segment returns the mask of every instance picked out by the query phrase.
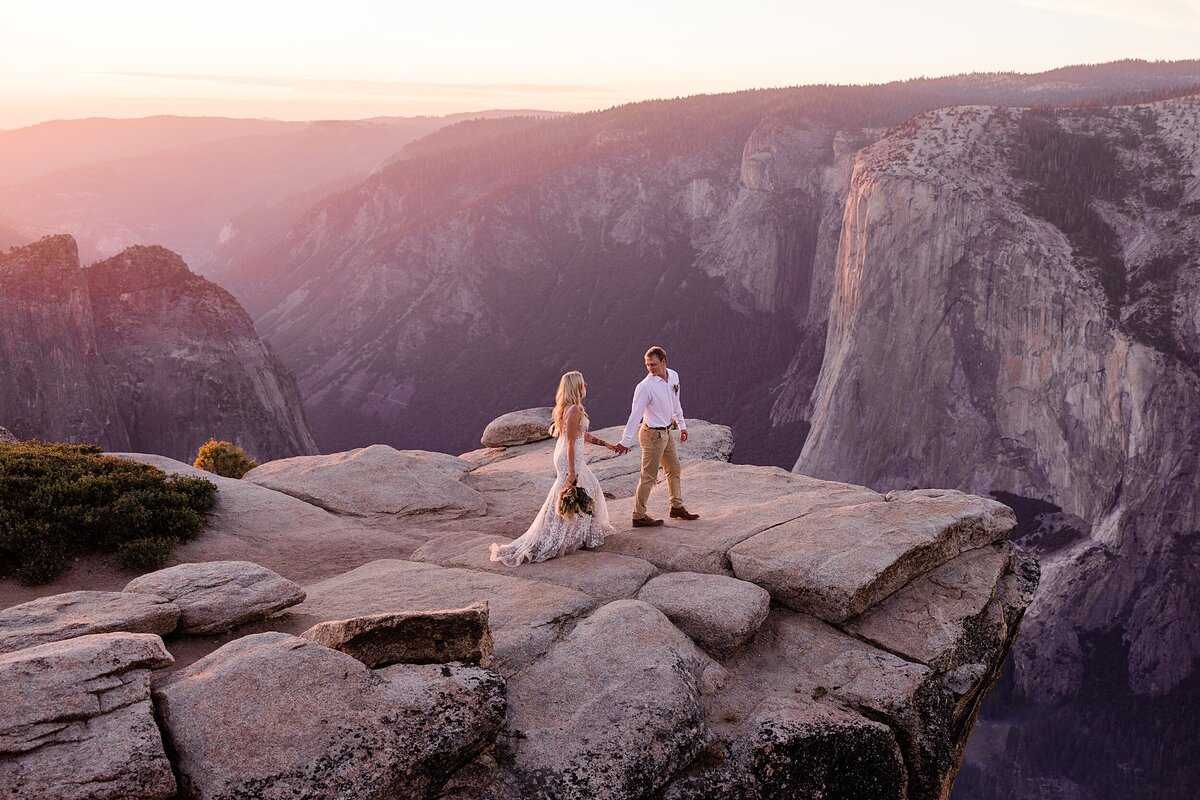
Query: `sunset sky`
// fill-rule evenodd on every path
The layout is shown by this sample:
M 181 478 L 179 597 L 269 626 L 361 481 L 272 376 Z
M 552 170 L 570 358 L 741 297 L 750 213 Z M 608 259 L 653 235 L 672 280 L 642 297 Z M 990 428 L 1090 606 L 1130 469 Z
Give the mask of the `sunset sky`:
M 302 0 L 213 0 L 192 4 L 124 0 L 77 2 L 0 0 L 0 130 L 57 118 L 175 114 L 309 119 L 446 113 L 494 108 L 595 109 L 637 99 L 822 82 L 859 83 L 977 71 L 1039 71 L 1059 66 L 1131 58 L 1175 60 L 1200 57 L 1200 0 L 859 0 L 855 3 L 764 0 L 733 2 L 649 0 L 582 3 L 511 0 L 504 2 L 343 0 L 335 4 Z

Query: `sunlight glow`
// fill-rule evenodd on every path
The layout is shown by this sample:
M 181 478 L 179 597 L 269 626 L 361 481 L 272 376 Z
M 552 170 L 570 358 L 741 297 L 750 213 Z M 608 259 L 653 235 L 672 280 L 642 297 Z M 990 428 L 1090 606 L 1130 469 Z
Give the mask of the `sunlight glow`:
M 428 114 L 502 107 L 584 110 L 645 98 L 819 82 L 860 83 L 976 71 L 1038 71 L 1063 65 L 1129 58 L 1182 59 L 1199 55 L 1200 0 L 912 0 L 862 0 L 854 4 L 802 1 L 618 0 L 600 5 L 543 1 L 418 3 L 347 0 L 336 4 L 306 0 L 214 0 L 197 6 L 130 0 L 109 3 L 0 0 L 0 129 L 57 117 L 203 114 L 298 119 Z

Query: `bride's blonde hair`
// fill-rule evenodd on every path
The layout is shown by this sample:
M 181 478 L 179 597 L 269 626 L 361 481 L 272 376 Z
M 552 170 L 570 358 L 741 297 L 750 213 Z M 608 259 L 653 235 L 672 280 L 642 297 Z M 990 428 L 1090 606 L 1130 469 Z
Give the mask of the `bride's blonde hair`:
M 583 406 L 583 400 L 586 393 L 583 376 L 579 371 L 569 371 L 562 376 L 556 393 L 555 404 L 552 416 L 553 421 L 549 429 L 550 436 L 558 436 L 564 428 L 563 419 L 567 408 L 572 405 L 580 405 L 583 420 L 587 418 L 587 413 Z

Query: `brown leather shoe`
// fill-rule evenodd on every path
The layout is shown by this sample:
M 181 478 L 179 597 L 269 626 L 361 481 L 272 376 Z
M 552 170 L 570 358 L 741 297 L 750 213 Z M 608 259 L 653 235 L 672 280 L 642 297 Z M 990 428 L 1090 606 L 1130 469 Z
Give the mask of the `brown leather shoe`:
M 700 515 L 688 512 L 685 507 L 679 506 L 681 507 L 673 507 L 670 509 L 669 516 L 674 519 L 691 520 L 699 519 Z
M 648 517 L 643 517 L 639 518 L 633 518 L 632 523 L 633 527 L 653 527 L 662 526 L 665 522 L 661 519 L 655 519 Z

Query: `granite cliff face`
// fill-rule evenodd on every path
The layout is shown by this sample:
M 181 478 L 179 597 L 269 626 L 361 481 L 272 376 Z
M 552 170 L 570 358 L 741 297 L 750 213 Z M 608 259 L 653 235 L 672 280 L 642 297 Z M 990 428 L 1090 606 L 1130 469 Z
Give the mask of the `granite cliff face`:
M 777 146 L 782 162 L 817 161 L 799 178 L 811 185 L 807 193 L 786 182 L 794 176 L 774 177 L 777 189 L 741 183 L 754 154 L 742 150 L 756 123 L 743 119 L 684 157 L 665 159 L 655 142 L 631 142 L 590 119 L 541 122 L 565 137 L 563 163 L 538 166 L 533 149 L 521 154 L 532 173 L 515 182 L 511 171 L 495 169 L 489 141 L 446 175 L 416 158 L 398 162 L 358 190 L 327 201 L 268 255 L 253 258 L 268 269 L 223 277 L 253 309 L 265 310 L 258 325 L 296 372 L 318 438 L 333 448 L 381 440 L 403 446 L 466 447 L 485 420 L 475 394 L 482 385 L 501 395 L 496 402 L 516 406 L 540 398 L 564 368 L 578 366 L 588 374 L 621 375 L 636 382 L 638 361 L 648 343 L 690 342 L 671 362 L 697 387 L 722 379 L 756 384 L 801 341 L 795 323 L 774 297 L 777 285 L 791 279 L 807 298 L 807 281 L 785 277 L 811 270 L 817 230 L 814 222 L 800 244 L 781 242 L 777 227 L 821 216 L 823 206 L 838 199 L 817 193 L 832 156 L 833 131 L 817 128 L 793 158 L 789 140 Z M 757 394 L 692 399 L 693 414 L 766 418 L 766 386 Z M 592 395 L 599 410 L 614 413 L 628 401 L 623 390 L 597 386 Z M 736 344 L 757 329 L 772 331 L 757 352 L 745 352 Z M 577 164 L 576 147 L 595 147 L 598 158 Z M 757 239 L 744 241 L 737 232 L 746 224 L 757 226 Z M 750 416 L 732 412 L 748 401 L 763 406 Z
M 1165 694 L 1191 674 L 1200 651 L 1200 593 L 1191 578 L 1199 562 L 1200 438 L 1200 350 L 1197 337 L 1200 174 L 1200 99 L 1188 98 L 1144 106 L 1052 112 L 959 108 L 922 115 L 859 154 L 845 211 L 825 355 L 813 401 L 812 430 L 796 465 L 797 471 L 882 487 L 927 482 L 985 492 L 997 490 L 1051 502 L 1076 518 L 1075 532 L 1046 543 L 1046 578 L 1017 661 L 1017 684 L 1029 695 L 1046 699 L 1069 697 L 1080 690 L 1086 634 L 1120 630 L 1128 646 L 1129 687 L 1141 694 Z
M 95 340 L 95 327 L 86 277 L 80 268 L 77 249 L 71 237 L 44 239 L 0 257 L 0 307 L 4 326 L 0 331 L 0 368 L 5 372 L 0 393 L 6 425 L 22 438 L 42 437 L 67 441 L 101 441 L 107 434 L 123 440 L 128 438 L 107 385 L 106 369 Z
M 50 237 L 0 257 L 0 306 L 4 322 L 0 335 L 4 389 L 0 396 L 0 416 L 18 437 L 95 442 L 114 450 L 138 449 L 189 459 L 209 436 L 233 440 L 262 458 L 315 452 L 293 379 L 258 337 L 248 316 L 225 290 L 191 273 L 180 257 L 160 247 L 133 247 L 106 261 L 80 269 L 77 247 L 70 236 Z

